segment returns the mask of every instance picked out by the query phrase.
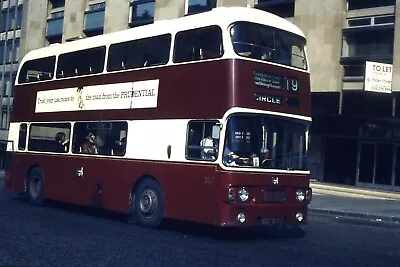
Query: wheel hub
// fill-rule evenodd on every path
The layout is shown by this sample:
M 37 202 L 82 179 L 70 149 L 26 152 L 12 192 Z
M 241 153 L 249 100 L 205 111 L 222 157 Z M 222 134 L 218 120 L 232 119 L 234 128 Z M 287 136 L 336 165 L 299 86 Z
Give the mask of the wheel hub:
M 156 209 L 158 203 L 156 194 L 155 193 L 153 190 L 148 189 L 142 192 L 140 199 L 140 209 L 143 214 L 150 216 L 153 214 Z

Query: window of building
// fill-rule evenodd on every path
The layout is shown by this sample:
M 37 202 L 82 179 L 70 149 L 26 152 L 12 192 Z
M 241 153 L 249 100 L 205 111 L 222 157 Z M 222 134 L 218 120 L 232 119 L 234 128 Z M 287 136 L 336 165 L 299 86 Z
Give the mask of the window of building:
M 106 2 L 100 2 L 102 3 L 90 4 L 89 7 L 89 11 L 102 11 L 104 10 L 106 6 Z
M 63 31 L 64 11 L 59 11 L 61 12 L 56 12 L 51 14 L 51 18 L 47 19 L 46 38 L 51 42 L 54 38 L 60 39 L 58 38 L 62 36 Z
M 342 115 L 360 115 L 364 116 L 385 117 L 390 117 L 392 114 L 392 94 L 379 94 L 371 92 L 359 91 L 343 91 L 342 110 Z
M 216 0 L 186 0 L 186 7 L 187 9 L 186 14 L 192 14 L 204 12 L 208 11 L 216 7 Z
M 18 38 L 13 41 L 12 39 L 7 41 L 6 46 L 6 58 L 5 63 L 9 64 L 12 63 L 17 63 L 19 59 L 20 41 L 20 39 Z
M 17 12 L 17 16 L 16 23 L 17 21 L 16 28 L 17 29 L 21 29 L 22 25 L 22 5 L 20 5 L 19 7 L 18 5 Z
M 2 10 L 1 17 L 1 32 L 9 31 L 12 30 L 17 29 L 21 29 L 22 19 L 22 5 L 20 5 L 16 7 L 11 7 L 7 9 Z
M 84 31 L 86 35 L 91 36 L 96 35 L 103 34 L 104 24 L 105 8 L 106 4 L 107 3 L 104 2 L 100 3 L 89 5 L 89 10 L 84 12 Z
M 20 126 L 19 133 L 18 146 L 18 150 L 25 150 L 26 146 L 27 129 L 27 125 L 26 123 L 22 123 Z
M 355 10 L 360 9 L 371 8 L 387 6 L 393 6 L 396 4 L 396 0 L 348 0 L 348 10 Z
M 58 12 L 53 12 L 50 14 L 50 18 L 53 19 L 64 18 L 64 11 L 56 11 Z
M 143 25 L 152 23 L 154 22 L 155 4 L 155 0 L 135 0 L 131 2 L 130 18 L 130 22 L 129 24 L 131 27 Z
M 190 121 L 188 124 L 187 140 L 186 151 L 186 159 L 197 160 L 215 161 L 218 156 L 218 150 L 219 140 L 220 128 L 217 121 Z
M 74 126 L 74 136 L 72 146 L 72 153 L 105 155 L 110 156 L 124 156 L 126 152 L 127 137 L 128 127 L 127 122 L 122 122 L 77 122 Z
M 105 54 L 106 48 L 103 46 L 69 53 L 63 54 L 59 56 L 57 68 L 57 78 L 62 78 L 78 76 L 92 74 L 100 73 L 103 71 L 105 58 Z
M 369 29 L 357 31 L 343 31 L 344 35 L 342 55 L 344 57 L 365 57 L 372 58 L 370 57 L 393 58 L 394 40 L 394 28 L 378 29 L 374 30 L 369 27 Z
M 222 57 L 223 53 L 222 31 L 220 27 L 216 26 L 207 27 L 184 31 L 178 32 L 175 37 L 174 58 L 174 62 L 178 63 L 181 62 L 188 62 L 192 61 L 210 59 Z
M 255 6 L 255 8 L 263 10 L 277 15 L 283 17 L 294 17 L 295 4 L 295 0 L 258 0 L 258 2 Z
M 365 75 L 365 65 L 345 65 L 344 68 L 344 77 L 360 77 Z
M 38 59 L 28 61 L 24 63 L 20 71 L 18 81 L 20 83 L 24 83 L 40 81 L 48 80 L 52 79 L 55 67 L 55 61 L 56 57 L 54 56 Z
M 112 71 L 145 67 L 167 64 L 169 58 L 171 42 L 171 35 L 169 34 L 158 36 L 116 44 L 110 45 L 107 69 L 108 71 Z
M 6 130 L 8 130 L 9 126 L 10 117 L 11 107 L 5 103 L 3 103 L 1 111 L 2 111 L 1 116 L 1 126 L 0 124 L 1 129 Z
M 6 130 L 8 129 L 9 121 L 9 112 L 7 111 L 7 107 L 5 106 L 2 107 L 1 122 L 1 129 Z
M 52 5 L 52 9 L 61 8 L 65 6 L 65 0 L 50 0 L 50 1 Z
M 13 55 L 13 59 L 14 63 L 18 63 L 20 58 L 19 59 L 20 55 L 20 38 L 16 38 L 18 39 L 15 39 Z
M 390 25 L 394 25 L 395 20 L 395 16 L 393 15 L 385 15 L 381 16 L 377 16 L 361 17 L 348 19 L 348 27 L 364 27 L 373 26 Z
M 5 63 L 4 56 L 4 51 L 6 43 L 7 42 L 1 41 L 0 42 L 0 64 L 4 64 Z
M 31 123 L 29 132 L 28 149 L 30 151 L 51 152 L 62 153 L 67 153 L 69 149 L 69 145 L 71 129 L 71 123 Z
M 10 73 L 8 72 L 4 74 L 2 83 L 3 87 L 3 95 L 4 97 L 9 96 L 11 96 L 12 84 L 12 77 L 10 77 Z

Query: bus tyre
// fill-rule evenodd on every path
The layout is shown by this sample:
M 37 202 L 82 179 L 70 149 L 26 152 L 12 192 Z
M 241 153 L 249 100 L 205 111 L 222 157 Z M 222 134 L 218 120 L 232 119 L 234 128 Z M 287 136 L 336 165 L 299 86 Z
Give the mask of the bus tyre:
M 30 171 L 27 181 L 27 195 L 30 202 L 35 205 L 42 205 L 44 200 L 43 196 L 44 194 L 44 177 L 42 172 L 40 168 L 35 168 Z
M 164 215 L 164 198 L 163 193 L 159 184 L 155 180 L 151 179 L 146 179 L 140 183 L 135 193 L 135 197 L 133 211 L 133 216 L 136 222 L 140 223 L 143 226 L 151 228 L 157 228 L 161 223 L 163 219 Z

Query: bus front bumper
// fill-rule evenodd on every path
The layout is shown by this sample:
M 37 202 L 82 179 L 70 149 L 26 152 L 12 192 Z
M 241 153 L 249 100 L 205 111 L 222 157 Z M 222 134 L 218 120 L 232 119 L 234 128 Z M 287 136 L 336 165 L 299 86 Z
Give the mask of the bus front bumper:
M 307 205 L 240 205 L 224 203 L 219 215 L 218 225 L 225 227 L 249 227 L 262 226 L 277 227 L 287 225 L 303 225 L 307 224 Z

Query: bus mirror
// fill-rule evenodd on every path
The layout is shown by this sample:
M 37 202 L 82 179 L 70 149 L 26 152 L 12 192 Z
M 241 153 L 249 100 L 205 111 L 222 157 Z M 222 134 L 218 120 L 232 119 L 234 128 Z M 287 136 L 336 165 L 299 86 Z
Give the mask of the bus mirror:
M 220 126 L 218 125 L 214 125 L 212 128 L 212 138 L 215 139 L 219 139 L 220 135 Z

